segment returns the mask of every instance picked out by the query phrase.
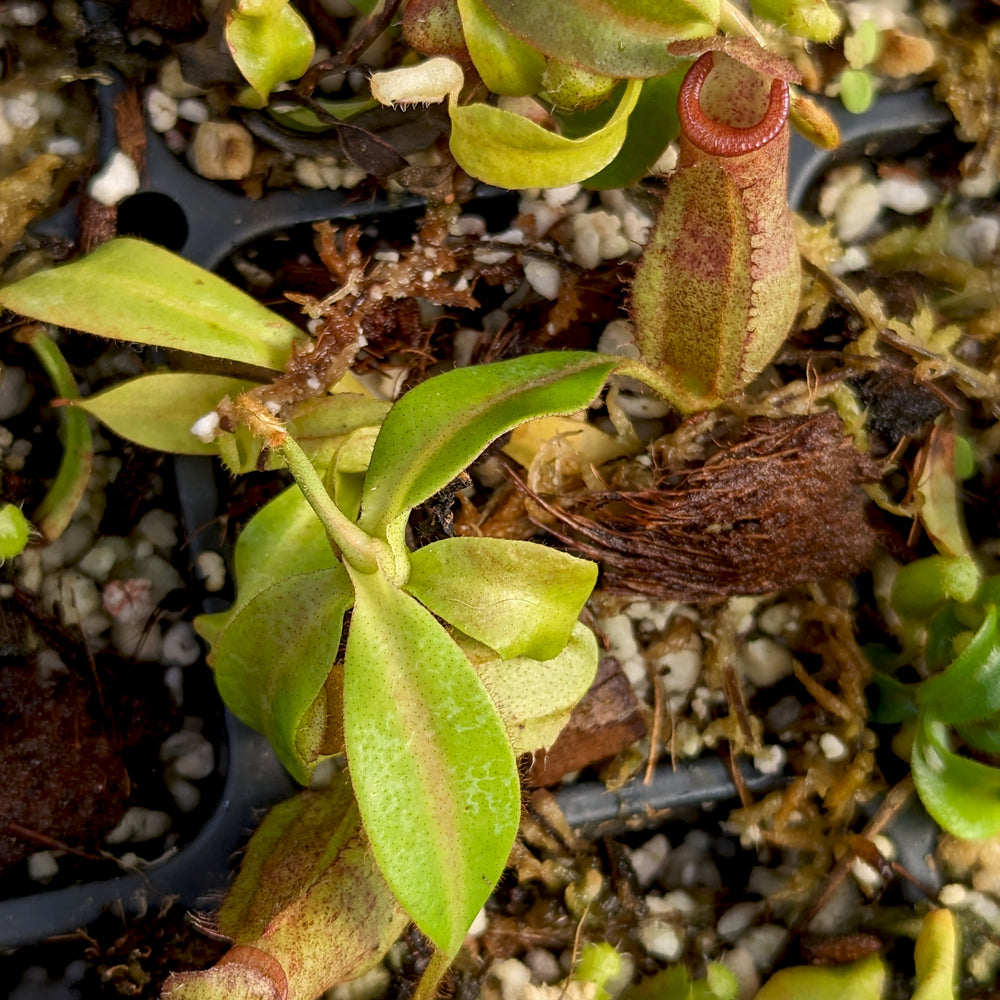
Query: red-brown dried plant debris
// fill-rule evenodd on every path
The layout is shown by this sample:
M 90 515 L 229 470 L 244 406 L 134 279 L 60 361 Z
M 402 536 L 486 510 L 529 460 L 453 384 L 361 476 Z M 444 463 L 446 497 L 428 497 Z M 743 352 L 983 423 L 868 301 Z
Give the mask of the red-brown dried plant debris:
M 692 468 L 659 470 L 653 488 L 592 494 L 556 502 L 536 498 L 558 521 L 547 529 L 575 551 L 602 564 L 602 586 L 607 590 L 692 602 L 781 590 L 797 584 L 854 575 L 871 562 L 878 536 L 866 515 L 866 497 L 859 484 L 879 478 L 878 464 L 857 452 L 833 411 L 806 416 L 751 417 L 713 455 Z

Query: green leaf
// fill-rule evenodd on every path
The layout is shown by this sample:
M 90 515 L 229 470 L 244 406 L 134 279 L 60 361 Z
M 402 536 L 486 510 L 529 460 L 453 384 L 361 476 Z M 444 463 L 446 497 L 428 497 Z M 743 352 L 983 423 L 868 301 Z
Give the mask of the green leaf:
M 933 428 L 923 453 L 924 463 L 914 493 L 914 507 L 924 527 L 939 553 L 947 556 L 973 558 L 970 541 L 962 512 L 961 490 L 956 474 L 956 435 L 949 426 L 940 423 Z
M 273 99 L 267 110 L 268 114 L 279 123 L 302 132 L 319 133 L 330 131 L 335 126 L 317 114 L 312 108 L 298 105 L 286 105 L 280 108 L 274 106 L 280 99 L 279 93 Z M 378 106 L 378 102 L 369 97 L 361 95 L 339 100 L 317 97 L 311 98 L 319 107 L 339 121 L 347 121 L 355 116 Z
M 925 708 L 916 731 L 911 758 L 911 769 L 915 785 L 924 807 L 942 828 L 958 838 L 977 839 L 996 836 L 1000 831 L 1000 770 L 960 756 L 950 749 L 945 723 L 932 717 Z
M 352 602 L 352 588 L 345 570 L 341 566 L 316 572 L 288 576 L 257 594 L 237 611 L 217 641 L 214 652 L 216 682 L 223 700 L 238 718 L 266 736 L 283 764 L 294 778 L 304 784 L 309 780 L 311 768 L 318 761 L 324 726 L 313 732 L 314 718 L 305 716 L 320 696 L 338 654 L 344 614 Z M 306 721 L 311 725 L 308 733 L 299 732 Z
M 980 581 L 980 572 L 974 560 L 966 555 L 955 556 L 935 554 L 911 562 L 900 568 L 894 581 L 891 596 L 892 605 L 899 614 L 915 619 L 928 619 L 945 601 L 952 600 L 963 602 L 970 601 L 976 594 Z
M 0 504 L 0 561 L 15 557 L 25 549 L 32 531 L 32 526 L 19 507 L 11 503 L 5 502 Z
M 734 1000 L 739 995 L 740 987 L 739 983 L 732 971 L 726 966 L 718 962 L 708 962 L 706 968 L 705 984 L 707 988 L 707 995 L 718 1000 Z
M 645 78 L 663 75 L 677 68 L 679 60 L 668 53 L 669 42 L 714 35 L 720 19 L 720 0 L 545 0 L 482 0 L 500 22 L 512 32 L 549 56 L 616 78 Z
M 665 968 L 650 976 L 644 978 L 627 989 L 621 1000 L 689 1000 L 691 989 L 691 980 L 686 968 L 679 964 Z
M 839 34 L 841 27 L 840 17 L 827 5 L 826 0 L 751 0 L 751 6 L 755 15 L 782 26 L 791 34 L 822 43 L 830 43 Z
M 205 455 L 217 454 L 219 450 L 215 442 L 203 442 L 191 433 L 192 424 L 214 409 L 224 396 L 241 394 L 253 385 L 247 381 L 223 376 L 182 372 L 166 372 L 141 376 L 121 382 L 104 391 L 83 399 L 73 401 L 73 405 L 93 415 L 121 437 L 147 448 L 176 454 Z
M 806 997 L 810 1000 L 880 1000 L 888 972 L 883 960 L 879 955 L 873 955 L 846 965 L 822 967 L 794 967 L 783 969 L 774 974 L 754 996 L 754 1000 L 801 1000 Z
M 955 726 L 956 731 L 963 741 L 970 746 L 985 753 L 1000 756 L 1000 714 L 972 723 Z
M 218 930 L 236 944 L 257 952 L 242 951 L 227 957 L 222 970 L 247 961 L 247 980 L 253 982 L 253 960 L 258 959 L 258 970 L 279 966 L 289 997 L 318 997 L 335 985 L 361 976 L 379 961 L 409 921 L 374 864 L 346 772 L 339 773 L 328 788 L 305 791 L 271 809 L 248 843 L 238 874 L 216 916 Z M 176 975 L 168 981 L 169 997 L 228 1000 L 245 995 L 231 990 L 217 967 L 205 971 Z M 196 994 L 195 985 L 205 988 Z
M 174 349 L 282 371 L 296 341 L 303 337 L 299 329 L 217 276 L 156 245 L 131 238 L 111 240 L 80 260 L 32 275 L 0 291 L 0 305 L 15 312 L 50 323 L 118 340 Z
M 352 571 L 356 592 L 345 662 L 344 723 L 349 767 L 363 821 L 379 868 L 412 919 L 441 951 L 454 956 L 472 922 L 502 873 L 520 822 L 520 789 L 515 759 L 502 722 L 469 660 L 430 612 L 393 586 L 379 573 L 367 575 Z
M 916 693 L 917 685 L 904 683 L 889 675 L 877 670 L 872 673 L 872 683 L 877 691 L 877 698 L 873 700 L 873 720 L 880 724 L 898 724 L 917 714 L 916 701 Z
M 875 98 L 875 80 L 867 70 L 847 68 L 842 71 L 839 79 L 840 89 L 840 98 L 845 110 L 853 114 L 862 114 L 870 108 Z
M 1000 630 L 996 606 L 989 605 L 984 623 L 962 651 L 944 671 L 923 681 L 917 690 L 917 704 L 932 712 L 935 718 L 950 724 L 972 722 L 1000 712 Z
M 686 63 L 678 69 L 667 75 L 644 81 L 634 110 L 629 116 L 624 143 L 615 158 L 605 167 L 584 181 L 584 187 L 595 189 L 611 189 L 630 186 L 645 177 L 670 142 L 678 136 L 680 129 L 677 111 L 677 98 L 681 83 L 688 67 Z
M 379 427 L 367 426 L 358 428 L 347 435 L 334 454 L 326 480 L 335 503 L 349 519 L 356 519 L 360 506 L 365 475 L 379 430 Z
M 568 721 L 573 709 L 590 688 L 596 675 L 599 656 L 595 636 L 585 625 L 576 622 L 568 642 L 552 659 L 541 661 L 525 657 L 502 659 L 486 646 L 458 636 L 458 641 L 478 673 L 505 725 L 514 750 L 518 754 L 550 747 Z
M 474 65 L 489 90 L 499 95 L 518 96 L 533 94 L 538 91 L 545 68 L 545 59 L 540 52 L 503 28 L 480 0 L 457 0 L 466 44 Z
M 938 909 L 930 912 L 925 916 L 916 942 L 914 954 L 916 973 L 916 988 L 911 1000 L 955 1000 L 955 986 L 959 971 L 960 954 L 958 932 L 954 917 L 948 909 Z
M 366 479 L 360 526 L 371 535 L 384 535 L 390 531 L 401 534 L 408 512 L 447 485 L 497 437 L 532 417 L 569 413 L 589 406 L 618 361 L 588 352 L 548 352 L 507 361 L 456 370 L 430 379 L 405 394 L 387 415 L 374 449 Z
M 226 42 L 239 70 L 253 89 L 260 102 L 259 106 L 266 104 L 270 94 L 280 83 L 300 77 L 308 68 L 315 51 L 313 36 L 307 22 L 286 2 L 248 5 L 243 3 L 229 14 L 225 30 Z
M 338 568 L 340 563 L 330 546 L 323 526 L 297 486 L 293 485 L 270 501 L 253 516 L 241 533 L 235 546 L 234 565 L 237 593 L 233 606 L 225 612 L 200 616 L 195 619 L 196 630 L 207 641 L 214 645 L 225 627 L 237 611 L 263 590 L 291 576 Z
M 439 540 L 410 554 L 411 573 L 405 589 L 437 616 L 507 658 L 524 655 L 537 659 L 551 659 L 565 646 L 582 608 L 597 580 L 597 565 L 533 542 L 482 537 L 456 537 Z
M 605 126 L 583 138 L 571 139 L 546 129 L 521 115 L 482 103 L 460 105 L 454 101 L 449 101 L 449 114 L 452 125 L 450 148 L 457 162 L 469 174 L 487 183 L 512 189 L 564 186 L 590 177 L 612 162 L 625 141 L 629 118 L 636 104 L 641 86 L 637 81 L 630 81 L 617 108 Z

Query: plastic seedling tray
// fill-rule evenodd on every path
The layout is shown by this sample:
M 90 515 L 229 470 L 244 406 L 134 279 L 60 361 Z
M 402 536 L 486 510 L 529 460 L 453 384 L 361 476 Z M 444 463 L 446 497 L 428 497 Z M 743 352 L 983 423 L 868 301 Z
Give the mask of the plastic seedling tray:
M 226 712 L 224 744 L 217 752 L 225 784 L 214 812 L 202 830 L 171 859 L 143 872 L 39 893 L 0 903 L 0 949 L 21 946 L 86 925 L 113 905 L 130 915 L 171 896 L 187 907 L 206 907 L 231 874 L 232 856 L 267 807 L 294 792 L 294 787 L 265 740 Z M 218 267 L 235 249 L 263 235 L 320 220 L 381 220 L 421 204 L 417 198 L 391 205 L 386 202 L 349 202 L 336 191 L 275 191 L 255 202 L 198 176 L 169 152 L 158 135 L 149 133 L 144 188 L 120 206 L 123 229 L 163 244 L 210 270 Z M 711 758 L 658 768 L 650 785 L 635 779 L 612 793 L 596 781 L 567 786 L 556 794 L 570 824 L 585 833 L 609 833 L 660 822 L 664 816 L 734 799 L 738 792 L 722 759 Z M 864 116 L 852 116 L 832 107 L 842 130 L 844 145 L 834 152 L 821 152 L 796 135 L 792 142 L 789 194 L 793 208 L 807 207 L 810 193 L 823 173 L 837 162 L 868 155 L 902 153 L 916 146 L 923 138 L 948 126 L 951 116 L 923 90 L 884 97 Z M 210 461 L 182 457 L 175 462 L 180 513 L 197 556 L 201 528 L 216 516 L 218 499 Z M 927 871 L 923 859 L 934 831 L 927 820 L 911 817 L 904 829 L 894 829 L 905 863 L 915 872 Z M 747 764 L 740 764 L 747 789 L 760 793 L 786 780 L 782 774 L 763 774 Z M 101 87 L 103 149 L 106 155 L 114 146 L 111 106 L 115 87 Z M 72 224 L 71 215 L 64 213 L 38 228 L 53 232 Z M 486 197 L 508 196 L 499 191 L 484 191 Z

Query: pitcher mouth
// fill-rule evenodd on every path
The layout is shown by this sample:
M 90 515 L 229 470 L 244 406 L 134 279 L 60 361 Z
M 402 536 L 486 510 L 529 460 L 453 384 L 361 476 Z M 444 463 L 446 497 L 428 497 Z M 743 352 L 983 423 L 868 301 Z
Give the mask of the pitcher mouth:
M 767 109 L 758 123 L 748 127 L 737 127 L 708 117 L 701 107 L 700 97 L 703 84 L 714 67 L 715 52 L 706 52 L 696 61 L 686 75 L 678 95 L 678 110 L 682 132 L 685 138 L 708 155 L 726 157 L 742 155 L 760 149 L 778 137 L 788 120 L 790 104 L 789 88 L 785 81 L 775 78 L 771 83 Z

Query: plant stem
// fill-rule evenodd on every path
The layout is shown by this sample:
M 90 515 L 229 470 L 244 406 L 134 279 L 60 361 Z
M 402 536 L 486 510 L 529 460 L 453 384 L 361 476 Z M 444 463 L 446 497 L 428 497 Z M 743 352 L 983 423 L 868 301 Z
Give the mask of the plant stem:
M 85 492 L 91 473 L 93 454 L 92 437 L 86 412 L 72 407 L 65 407 L 60 413 L 63 453 L 56 477 L 37 509 L 32 513 L 32 519 L 47 542 L 58 538 L 69 524 Z M 48 376 L 57 394 L 65 400 L 79 399 L 79 392 L 72 372 L 55 342 L 38 323 L 21 331 L 17 338 L 30 347 Z
M 723 0 L 720 16 L 720 26 L 727 34 L 750 37 L 762 47 L 766 48 L 767 46 L 764 38 L 746 15 L 729 0 Z
M 435 1000 L 441 983 L 452 962 L 452 958 L 445 953 L 436 949 L 427 966 L 419 982 L 411 1000 Z
M 377 555 L 378 541 L 365 533 L 338 508 L 331 498 L 315 468 L 296 441 L 287 434 L 283 442 L 277 449 L 310 505 L 323 525 L 329 539 L 340 551 L 345 561 L 360 572 L 373 573 L 378 567 Z

